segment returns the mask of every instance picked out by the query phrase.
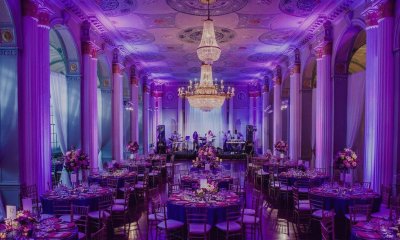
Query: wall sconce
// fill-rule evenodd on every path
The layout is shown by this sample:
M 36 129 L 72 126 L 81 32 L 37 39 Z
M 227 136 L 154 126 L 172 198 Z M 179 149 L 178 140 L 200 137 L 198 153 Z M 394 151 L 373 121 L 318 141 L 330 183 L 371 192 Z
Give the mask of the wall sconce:
M 281 104 L 281 110 L 283 111 L 287 109 L 289 105 L 289 100 L 283 100 Z
M 134 109 L 134 105 L 132 101 L 124 100 L 124 106 L 125 110 L 129 111 L 133 111 Z

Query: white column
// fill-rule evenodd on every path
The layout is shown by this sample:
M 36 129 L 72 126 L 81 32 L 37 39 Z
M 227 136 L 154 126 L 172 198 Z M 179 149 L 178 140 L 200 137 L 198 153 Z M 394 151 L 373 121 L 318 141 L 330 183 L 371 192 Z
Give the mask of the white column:
M 273 144 L 274 144 L 279 141 L 282 140 L 282 121 L 281 100 L 281 86 L 282 80 L 281 67 L 278 65 L 276 69 L 276 74 L 274 82 L 274 93 L 273 114 Z
M 229 101 L 228 105 L 229 111 L 228 109 L 229 113 L 229 118 L 228 116 L 229 125 L 228 127 L 231 132 L 233 133 L 235 129 L 234 129 L 235 127 L 233 115 L 233 97 L 228 100 Z
M 133 109 L 131 112 L 131 141 L 140 143 L 139 142 L 139 110 L 139 93 L 138 80 L 136 76 L 136 70 L 134 66 L 132 66 L 131 71 L 130 81 L 131 93 L 131 101 L 133 104 Z
M 300 92 L 300 60 L 299 51 L 300 50 L 296 49 L 295 54 L 295 63 L 292 69 L 291 68 L 290 79 L 290 125 L 289 130 L 290 128 L 289 141 L 289 155 L 292 160 L 299 160 L 301 147 L 300 142 L 301 120 L 300 105 L 301 101 Z
M 265 154 L 267 152 L 269 144 L 268 129 L 268 113 L 266 110 L 269 104 L 269 87 L 266 83 L 266 85 L 264 85 L 262 96 L 262 108 L 261 112 L 262 116 L 262 144 L 263 154 Z
M 146 84 L 148 83 L 144 81 L 143 86 L 143 131 L 143 150 L 145 155 L 148 155 L 149 149 L 149 101 L 150 95 L 148 86 Z
M 376 94 L 377 99 L 376 106 L 377 111 L 376 154 L 376 161 L 380 164 L 375 167 L 379 169 L 379 179 L 379 183 L 389 187 L 393 184 L 394 176 L 393 150 L 394 140 L 394 59 L 393 50 L 394 28 L 394 5 L 392 1 L 379 1 L 377 5 L 379 12 L 377 45 L 377 53 L 378 57 L 377 62 L 377 71 Z M 380 189 L 380 186 L 375 185 L 373 189 Z M 378 181 L 373 181 L 377 184 L 378 184 Z
M 254 98 L 249 91 L 249 120 L 248 124 L 250 125 L 254 125 Z
M 113 64 L 112 68 L 113 74 L 113 81 L 112 86 L 113 84 L 112 101 L 112 156 L 113 160 L 119 161 L 123 160 L 123 83 L 120 66 L 118 54 L 119 54 L 118 49 L 115 49 L 113 54 L 114 54 Z
M 377 144 L 376 140 L 377 128 L 376 130 L 377 125 L 376 121 L 377 117 L 376 90 L 375 92 L 376 86 L 377 72 L 376 68 L 377 64 L 377 42 L 378 34 L 377 11 L 369 11 L 365 13 L 367 26 L 366 31 L 366 62 L 365 103 L 365 150 L 364 173 L 364 181 L 371 182 L 371 187 L 375 190 L 379 189 L 380 185 L 379 163 L 376 158 L 376 148 Z
M 90 41 L 89 31 L 91 26 L 88 21 L 83 21 L 81 29 L 82 53 L 82 72 L 83 74 L 81 80 L 81 118 L 82 116 L 81 125 L 81 132 L 82 150 L 87 154 L 90 161 L 90 169 L 96 169 L 99 167 L 98 162 L 98 123 L 97 88 L 97 55 L 95 47 Z
M 315 164 L 316 168 L 326 168 L 329 172 L 332 165 L 333 155 L 333 142 L 332 119 L 333 106 L 332 105 L 332 92 L 331 69 L 331 43 L 329 42 L 318 49 L 317 60 L 317 77 L 316 100 L 316 162 Z
M 178 107 L 177 105 L 178 111 L 177 110 L 178 114 L 177 116 L 178 122 L 178 128 L 177 130 L 179 134 L 183 134 L 183 118 L 184 120 L 183 111 L 183 104 L 184 98 L 178 97 Z M 173 130 L 175 130 L 174 128 Z

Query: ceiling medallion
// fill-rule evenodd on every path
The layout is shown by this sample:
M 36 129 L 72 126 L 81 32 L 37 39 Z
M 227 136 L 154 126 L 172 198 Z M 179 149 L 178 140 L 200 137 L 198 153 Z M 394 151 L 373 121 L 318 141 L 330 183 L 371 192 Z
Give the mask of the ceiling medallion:
M 203 29 L 203 27 L 197 26 L 199 27 L 194 27 L 188 28 L 183 30 L 178 33 L 178 37 L 181 41 L 189 43 L 196 43 L 196 44 L 200 43 L 202 35 Z M 216 26 L 214 27 L 215 33 L 215 37 L 218 44 L 225 43 L 230 41 L 235 38 L 236 34 L 234 30 L 226 28 Z
M 286 14 L 298 17 L 306 17 L 310 15 L 321 1 L 322 0 L 281 0 L 279 4 L 279 7 L 282 12 Z
M 276 45 L 281 45 L 286 43 L 293 35 L 296 31 L 296 29 L 292 28 L 286 28 L 282 29 L 277 29 L 271 30 L 263 34 L 259 37 L 259 41 L 265 44 Z
M 176 11 L 192 15 L 203 16 L 208 16 L 207 6 L 208 0 L 167 0 L 167 4 Z M 210 2 L 210 16 L 217 16 L 224 15 L 238 11 L 244 7 L 248 4 L 249 0 L 220 0 L 216 1 L 212 0 Z
M 129 14 L 134 10 L 136 9 L 137 5 L 137 4 L 136 0 L 91 0 L 96 3 L 106 16 L 120 16 Z
M 118 30 L 123 38 L 129 42 L 129 43 L 139 45 L 147 44 L 151 43 L 155 41 L 155 39 L 154 35 L 146 31 L 140 29 L 125 27 L 127 28 L 118 28 Z

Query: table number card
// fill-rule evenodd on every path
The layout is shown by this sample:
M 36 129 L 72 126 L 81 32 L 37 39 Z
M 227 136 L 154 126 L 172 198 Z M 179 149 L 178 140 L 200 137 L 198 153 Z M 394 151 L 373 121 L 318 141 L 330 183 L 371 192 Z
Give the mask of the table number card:
M 6 213 L 7 219 L 11 219 L 12 220 L 16 218 L 16 206 L 7 205 L 6 208 Z
M 205 170 L 208 171 L 210 170 L 210 164 L 205 164 Z
M 32 212 L 33 208 L 32 207 L 32 199 L 30 198 L 23 198 L 22 201 L 23 210 L 26 210 Z

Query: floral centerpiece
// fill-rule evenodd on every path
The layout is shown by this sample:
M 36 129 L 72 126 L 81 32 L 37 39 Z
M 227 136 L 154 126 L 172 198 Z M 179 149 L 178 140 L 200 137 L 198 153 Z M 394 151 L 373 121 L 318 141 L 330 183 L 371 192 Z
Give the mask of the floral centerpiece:
M 336 168 L 342 171 L 346 171 L 351 169 L 355 169 L 358 165 L 358 163 L 357 156 L 355 152 L 349 148 L 344 148 L 343 150 L 338 152 L 337 154 L 336 161 Z
M 70 172 L 74 171 L 76 172 L 80 170 L 87 170 L 89 167 L 89 160 L 88 155 L 84 153 L 81 149 L 73 149 L 71 150 L 66 152 L 65 156 L 64 157 L 64 166 L 66 170 L 66 171 Z
M 196 159 L 192 161 L 193 165 L 193 167 L 198 168 L 204 168 L 206 164 L 210 164 L 210 168 L 213 169 L 219 168 L 219 160 L 217 156 L 217 151 L 215 147 L 211 146 L 202 146 L 198 151 L 198 156 Z
M 136 141 L 134 142 L 130 141 L 127 145 L 126 147 L 128 152 L 130 153 L 130 158 L 132 159 L 134 158 L 134 154 L 136 154 L 138 152 L 139 148 L 139 146 L 137 142 Z
M 265 157 L 266 161 L 270 162 L 271 161 L 273 160 L 273 155 L 271 151 L 271 150 L 268 149 L 266 153 L 265 152 Z
M 6 219 L 5 222 L 5 231 L 1 232 L 0 235 L 0 239 L 28 239 L 32 237 L 33 231 L 35 228 L 35 226 L 38 222 L 36 218 L 31 212 L 26 210 L 22 210 L 17 212 L 16 217 L 15 219 Z
M 195 195 L 198 197 L 203 198 L 206 196 L 204 195 L 214 194 L 218 192 L 218 189 L 215 183 L 216 182 L 211 182 L 213 183 L 207 183 L 207 185 L 205 187 L 197 189 L 195 192 Z
M 285 141 L 281 140 L 277 142 L 274 147 L 276 151 L 277 151 L 284 154 L 287 153 L 288 149 L 288 145 Z

